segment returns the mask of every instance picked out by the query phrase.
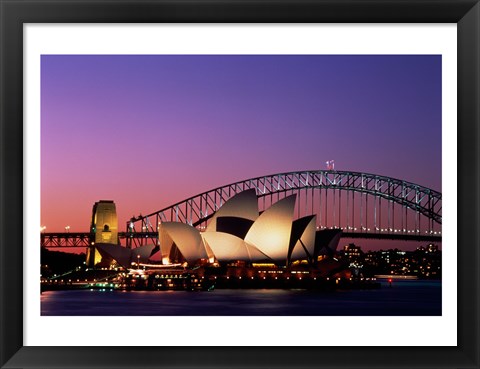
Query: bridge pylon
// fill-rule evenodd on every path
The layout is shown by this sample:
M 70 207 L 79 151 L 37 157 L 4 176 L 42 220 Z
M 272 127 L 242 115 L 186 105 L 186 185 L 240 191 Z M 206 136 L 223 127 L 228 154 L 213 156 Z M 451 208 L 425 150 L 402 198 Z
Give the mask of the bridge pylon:
M 94 267 L 94 265 L 101 261 L 101 256 L 99 252 L 95 247 L 95 243 L 100 243 L 119 244 L 118 229 L 118 220 L 115 203 L 111 200 L 100 200 L 93 205 L 90 229 L 90 236 L 91 242 L 88 250 L 86 263 L 88 267 Z

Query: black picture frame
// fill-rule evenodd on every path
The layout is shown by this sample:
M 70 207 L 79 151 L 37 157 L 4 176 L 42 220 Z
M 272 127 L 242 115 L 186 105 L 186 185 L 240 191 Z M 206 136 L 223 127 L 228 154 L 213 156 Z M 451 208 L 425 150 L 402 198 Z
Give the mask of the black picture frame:
M 234 368 L 479 368 L 479 266 L 479 189 L 480 63 L 480 6 L 477 0 L 270 0 L 250 1 L 228 0 L 98 0 L 94 1 L 82 0 L 0 0 L 1 31 L 0 122 L 1 155 L 0 160 L 0 284 L 0 365 L 5 368 Z M 140 23 L 144 22 L 257 23 L 457 23 L 458 37 L 458 307 L 458 347 L 362 347 L 361 336 L 357 347 L 85 347 L 39 347 L 23 346 L 23 214 L 23 24 L 28 23 Z

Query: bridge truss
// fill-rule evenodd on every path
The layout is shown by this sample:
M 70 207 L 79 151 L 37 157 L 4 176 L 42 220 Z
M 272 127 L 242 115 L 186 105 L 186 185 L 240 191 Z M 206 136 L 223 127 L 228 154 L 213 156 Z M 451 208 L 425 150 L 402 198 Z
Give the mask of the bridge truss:
M 171 221 L 183 222 L 202 229 L 206 223 L 225 202 L 236 194 L 248 189 L 255 189 L 259 202 L 260 211 L 265 210 L 277 201 L 291 194 L 297 194 L 296 218 L 313 214 L 317 214 L 317 225 L 319 229 L 332 228 L 340 228 L 349 234 L 364 233 L 375 239 L 374 234 L 378 234 L 380 238 L 385 238 L 389 234 L 395 234 L 396 238 L 426 238 L 441 239 L 442 207 L 442 196 L 440 192 L 409 182 L 398 179 L 373 174 L 345 171 L 322 170 L 281 173 L 259 177 L 233 183 L 207 191 L 150 214 L 133 218 L 126 224 L 127 232 L 132 235 L 138 232 L 156 232 L 159 223 Z M 132 236 L 130 241 L 139 239 Z
M 67 247 L 71 248 L 76 247 L 89 247 L 94 239 L 90 233 L 76 233 L 62 232 L 60 233 L 41 233 L 41 247 L 56 248 L 62 248 Z

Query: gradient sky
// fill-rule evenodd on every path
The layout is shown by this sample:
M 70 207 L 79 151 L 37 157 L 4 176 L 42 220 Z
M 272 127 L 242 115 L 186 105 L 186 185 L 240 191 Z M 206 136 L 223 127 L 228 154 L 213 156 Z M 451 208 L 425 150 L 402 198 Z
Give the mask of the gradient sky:
M 41 62 L 41 222 L 49 232 L 63 231 L 68 224 L 71 232 L 88 230 L 93 203 L 101 199 L 116 201 L 120 230 L 131 216 L 153 212 L 198 193 L 239 180 L 286 171 L 325 169 L 325 160 L 335 159 L 335 169 L 368 172 L 407 180 L 441 191 L 441 56 L 422 56 L 232 55 L 124 55 L 43 55 Z

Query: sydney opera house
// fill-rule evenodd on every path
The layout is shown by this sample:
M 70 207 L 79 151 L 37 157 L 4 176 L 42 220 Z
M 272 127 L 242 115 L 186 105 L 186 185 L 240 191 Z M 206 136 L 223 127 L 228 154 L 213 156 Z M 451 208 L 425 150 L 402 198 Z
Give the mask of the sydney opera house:
M 189 273 L 197 278 L 213 278 L 217 280 L 233 278 L 252 280 L 257 279 L 286 280 L 293 276 L 302 279 L 337 276 L 346 271 L 346 266 L 337 260 L 334 255 L 341 235 L 341 230 L 335 229 L 317 230 L 315 214 L 294 220 L 294 214 L 296 195 L 291 195 L 279 200 L 263 212 L 259 212 L 258 199 L 255 190 L 246 190 L 237 194 L 224 203 L 211 218 L 207 226 L 201 229 L 179 222 L 164 222 L 158 225 L 158 244 L 152 244 L 130 249 L 117 244 L 105 242 L 111 231 L 110 225 L 97 224 L 102 231 L 97 233 L 97 241 L 94 246 L 96 265 L 128 271 L 131 275 L 139 272 L 144 279 L 181 277 Z
M 240 260 L 248 264 L 268 263 L 280 266 L 288 266 L 300 262 L 314 266 L 326 256 L 331 255 L 335 252 L 341 235 L 341 230 L 316 230 L 316 215 L 293 220 L 294 214 L 296 195 L 292 195 L 279 200 L 263 212 L 259 213 L 257 196 L 254 189 L 244 191 L 232 197 L 213 216 L 204 230 L 200 230 L 187 224 L 178 222 L 165 222 L 158 225 L 158 245 L 148 245 L 132 249 L 108 243 L 96 243 L 96 248 L 105 259 L 111 257 L 118 265 L 129 269 L 132 264 L 167 265 L 182 263 L 191 267 L 201 264 L 227 263 Z

